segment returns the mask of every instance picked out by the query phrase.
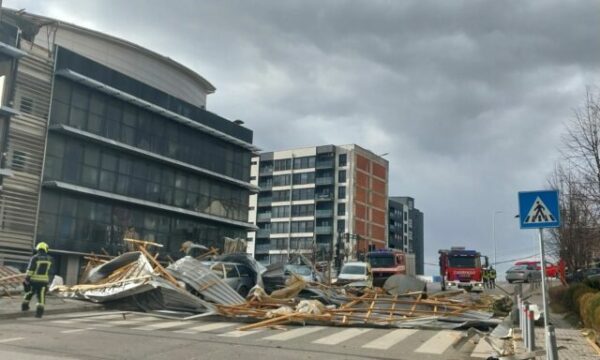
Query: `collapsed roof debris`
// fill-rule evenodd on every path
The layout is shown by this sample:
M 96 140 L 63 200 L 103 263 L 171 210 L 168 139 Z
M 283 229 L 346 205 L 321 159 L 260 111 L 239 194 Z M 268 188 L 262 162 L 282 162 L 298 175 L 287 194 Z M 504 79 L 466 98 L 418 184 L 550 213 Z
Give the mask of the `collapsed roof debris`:
M 486 331 L 501 322 L 494 316 L 494 311 L 501 302 L 502 307 L 507 306 L 505 297 L 467 294 L 463 291 L 445 292 L 427 296 L 423 283 L 410 277 L 396 277 L 388 282 L 386 289 L 352 288 L 326 285 L 318 282 L 308 282 L 294 272 L 286 277 L 286 285 L 268 293 L 263 288 L 263 276 L 268 276 L 266 268 L 244 253 L 233 253 L 213 257 L 219 261 L 245 264 L 255 272 L 253 281 L 257 284 L 245 300 L 226 281 L 197 259 L 187 256 L 164 268 L 149 251 L 147 247 L 160 245 L 136 240 L 128 240 L 137 247 L 138 251 L 130 252 L 91 268 L 80 285 L 57 287 L 57 293 L 61 296 L 113 304 L 120 308 L 133 306 L 144 311 L 179 311 L 198 314 L 214 314 L 256 322 L 239 328 L 243 330 L 290 323 L 327 325 L 433 329 L 453 329 L 474 327 Z M 314 268 L 307 259 L 297 258 L 300 264 L 307 263 Z

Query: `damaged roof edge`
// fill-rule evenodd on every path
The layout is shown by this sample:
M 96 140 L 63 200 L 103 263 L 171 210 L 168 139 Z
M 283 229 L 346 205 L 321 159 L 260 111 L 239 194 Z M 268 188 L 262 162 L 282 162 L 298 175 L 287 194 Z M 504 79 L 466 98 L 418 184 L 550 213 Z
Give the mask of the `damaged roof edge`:
M 200 83 L 208 94 L 215 93 L 216 87 L 201 75 L 191 69 L 172 59 L 141 46 L 123 39 L 98 31 L 86 28 L 67 22 L 60 20 L 9 8 L 2 7 L 2 11 L 31 23 L 39 27 L 45 26 L 51 24 L 55 24 L 60 27 L 89 35 L 123 46 L 130 48 L 154 58 L 185 73 Z

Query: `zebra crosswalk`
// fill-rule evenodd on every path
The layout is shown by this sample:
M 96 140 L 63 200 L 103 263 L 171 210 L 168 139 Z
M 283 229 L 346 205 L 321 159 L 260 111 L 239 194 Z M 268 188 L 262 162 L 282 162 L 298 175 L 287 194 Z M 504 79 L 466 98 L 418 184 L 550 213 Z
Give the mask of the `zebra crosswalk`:
M 266 328 L 244 331 L 237 329 L 245 324 L 234 322 L 197 320 L 190 321 L 166 319 L 138 314 L 109 314 L 75 318 L 75 317 L 52 319 L 52 323 L 63 327 L 62 334 L 72 334 L 87 331 L 104 331 L 111 328 L 126 328 L 130 330 L 144 333 L 157 332 L 169 332 L 178 334 L 215 336 L 223 340 L 234 341 L 257 342 L 261 344 L 293 344 L 301 343 L 324 347 L 339 346 L 365 352 L 381 352 L 400 351 L 404 354 L 413 353 L 415 359 L 424 358 L 446 358 L 445 354 L 452 353 L 453 357 L 461 354 L 460 358 L 486 358 L 491 355 L 492 348 L 484 342 L 471 346 L 467 355 L 452 347 L 461 341 L 465 333 L 460 331 L 446 330 L 437 331 L 429 330 L 400 329 L 347 328 L 319 326 L 288 327 L 286 331 Z

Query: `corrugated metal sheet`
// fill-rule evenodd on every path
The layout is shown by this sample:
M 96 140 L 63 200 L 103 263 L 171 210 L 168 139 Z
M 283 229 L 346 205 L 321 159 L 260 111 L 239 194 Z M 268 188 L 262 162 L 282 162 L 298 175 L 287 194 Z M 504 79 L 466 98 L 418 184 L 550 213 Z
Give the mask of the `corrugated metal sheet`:
M 245 299 L 207 267 L 197 260 L 191 257 L 187 256 L 170 265 L 166 270 L 170 272 L 175 278 L 186 283 L 207 300 L 223 305 L 236 305 L 245 303 Z

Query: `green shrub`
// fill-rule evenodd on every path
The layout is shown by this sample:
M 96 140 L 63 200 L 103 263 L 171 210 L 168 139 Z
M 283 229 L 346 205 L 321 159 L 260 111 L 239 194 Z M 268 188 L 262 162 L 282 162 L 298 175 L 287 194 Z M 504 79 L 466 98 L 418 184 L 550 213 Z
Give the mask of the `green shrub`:
M 594 309 L 595 309 L 594 304 L 594 299 L 599 296 L 597 292 L 592 293 L 586 293 L 579 297 L 578 301 L 580 310 L 579 314 L 580 318 L 584 324 L 585 327 L 590 328 L 592 325 L 593 320 L 592 320 Z
M 587 286 L 593 289 L 600 291 L 600 279 L 585 279 L 583 283 Z
M 580 283 L 570 286 L 567 292 L 567 308 L 574 312 L 575 314 L 579 315 L 580 313 L 579 305 L 579 301 L 578 301 L 580 297 L 587 293 L 595 292 L 595 290 L 582 283 Z
M 600 306 L 597 306 L 594 310 L 592 316 L 592 328 L 598 333 L 600 333 Z
M 600 326 L 600 323 L 597 323 L 596 318 L 596 310 L 600 308 L 600 291 L 595 293 L 589 293 L 584 295 L 580 298 L 581 308 L 581 318 L 586 328 L 594 328 Z

